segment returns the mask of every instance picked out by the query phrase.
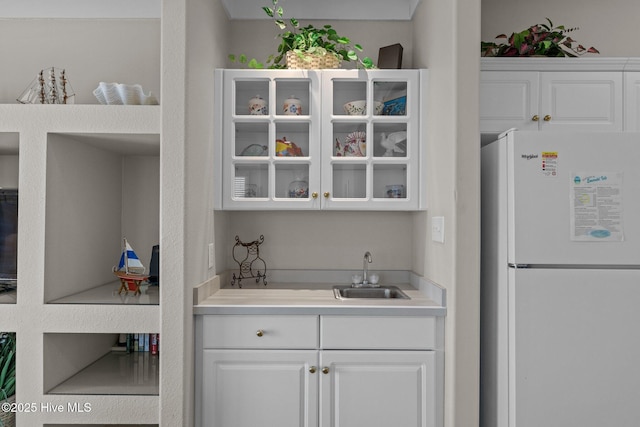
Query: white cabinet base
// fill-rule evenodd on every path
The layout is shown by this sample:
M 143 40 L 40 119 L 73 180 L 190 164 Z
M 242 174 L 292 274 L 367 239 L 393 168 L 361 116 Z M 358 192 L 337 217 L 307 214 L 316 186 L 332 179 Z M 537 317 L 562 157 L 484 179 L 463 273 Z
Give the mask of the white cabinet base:
M 321 351 L 321 366 L 329 368 L 329 374 L 322 374 L 321 391 L 321 427 L 357 426 L 378 427 L 398 426 L 407 427 L 436 427 L 435 395 L 435 351 L 394 351 L 390 352 L 370 351 Z

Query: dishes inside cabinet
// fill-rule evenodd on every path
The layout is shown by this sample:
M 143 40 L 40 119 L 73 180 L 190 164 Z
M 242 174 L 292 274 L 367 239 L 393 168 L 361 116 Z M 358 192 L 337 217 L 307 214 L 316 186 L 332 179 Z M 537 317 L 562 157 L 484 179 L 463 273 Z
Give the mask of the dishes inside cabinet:
M 402 96 L 397 98 L 389 100 L 384 102 L 383 111 L 383 115 L 388 115 L 397 116 L 402 115 L 402 116 L 406 115 L 406 96 Z
M 362 157 L 366 156 L 366 133 L 363 131 L 350 132 L 345 139 L 344 143 L 337 138 L 336 137 L 335 156 L 356 157 Z
M 281 139 L 276 139 L 276 156 L 287 157 L 295 157 L 304 156 L 301 148 L 292 141 L 287 141 L 285 136 Z
M 259 144 L 251 144 L 242 151 L 240 155 L 243 156 L 266 156 L 268 153 L 268 146 Z

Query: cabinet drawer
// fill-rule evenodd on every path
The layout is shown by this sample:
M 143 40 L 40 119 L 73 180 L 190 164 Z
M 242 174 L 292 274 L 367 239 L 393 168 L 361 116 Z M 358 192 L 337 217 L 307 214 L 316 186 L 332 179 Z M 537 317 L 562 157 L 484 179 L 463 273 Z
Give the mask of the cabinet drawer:
M 291 315 L 217 315 L 215 316 L 204 316 L 203 323 L 203 348 L 268 348 L 313 349 L 318 348 L 318 316 Z
M 435 349 L 436 339 L 436 321 L 434 317 L 356 316 L 321 316 L 321 348 L 326 349 Z

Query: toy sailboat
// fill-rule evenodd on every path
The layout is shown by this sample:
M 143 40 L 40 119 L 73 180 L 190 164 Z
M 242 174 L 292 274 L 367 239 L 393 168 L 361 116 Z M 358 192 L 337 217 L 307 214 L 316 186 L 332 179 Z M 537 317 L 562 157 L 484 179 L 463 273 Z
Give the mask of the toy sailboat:
M 17 99 L 18 102 L 25 104 L 72 104 L 74 100 L 75 95 L 67 79 L 66 72 L 63 68 L 59 73 L 57 68 L 53 67 L 41 70 L 36 77 Z
M 118 266 L 113 268 L 114 274 L 120 279 L 121 285 L 118 291 L 119 294 L 123 292 L 133 291 L 135 296 L 141 293 L 139 288 L 141 283 L 142 282 L 148 279 L 149 275 L 144 274 L 146 269 L 134 251 L 125 238 L 123 240 L 123 249 Z

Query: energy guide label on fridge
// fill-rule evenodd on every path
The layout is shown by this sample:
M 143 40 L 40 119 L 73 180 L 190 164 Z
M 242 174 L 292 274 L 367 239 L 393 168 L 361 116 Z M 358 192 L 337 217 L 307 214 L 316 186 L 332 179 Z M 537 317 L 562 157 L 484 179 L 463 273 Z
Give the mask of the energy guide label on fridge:
M 622 191 L 623 172 L 615 173 L 571 173 L 570 213 L 571 227 L 571 241 L 623 241 L 623 222 Z
M 553 177 L 557 176 L 558 152 L 542 152 L 541 157 L 542 161 L 541 168 L 543 175 L 548 176 L 553 176 Z

